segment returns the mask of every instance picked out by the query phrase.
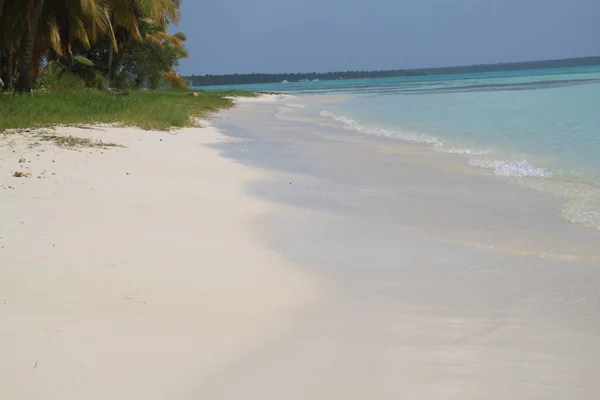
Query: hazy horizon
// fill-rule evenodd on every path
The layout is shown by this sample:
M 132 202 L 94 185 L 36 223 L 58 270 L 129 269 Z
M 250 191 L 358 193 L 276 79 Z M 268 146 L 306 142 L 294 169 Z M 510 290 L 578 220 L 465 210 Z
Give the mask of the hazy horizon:
M 188 37 L 189 59 L 182 61 L 180 71 L 186 75 L 249 73 L 293 73 L 362 70 L 412 69 L 547 60 L 600 55 L 600 25 L 595 22 L 600 12 L 600 2 L 592 0 L 549 0 L 540 5 L 540 0 L 460 0 L 450 3 L 444 0 L 401 1 L 373 0 L 367 8 L 363 2 L 351 0 L 341 3 L 336 0 L 308 0 L 288 4 L 273 0 L 258 0 L 250 4 L 239 0 L 225 0 L 205 4 L 183 1 L 181 24 L 173 29 L 183 31 Z
M 236 72 L 223 74 L 204 74 L 192 73 L 185 76 L 196 76 L 213 75 L 217 76 L 226 75 L 238 75 L 261 74 L 271 75 L 288 74 L 298 74 L 298 75 L 315 73 L 319 74 L 324 73 L 336 73 L 359 72 L 365 72 L 370 73 L 382 71 L 389 71 L 402 70 L 411 71 L 442 68 L 465 68 L 465 67 L 501 64 L 523 63 L 532 62 L 544 62 L 564 60 L 592 58 L 600 58 L 600 55 L 588 55 L 590 56 L 571 57 L 556 59 L 530 60 L 511 61 L 501 62 L 483 63 L 463 65 L 449 65 L 434 67 L 399 68 L 391 69 L 354 70 L 340 70 L 332 71 L 334 70 L 316 71 L 279 71 L 266 73 L 262 72 L 254 72 L 240 73 Z

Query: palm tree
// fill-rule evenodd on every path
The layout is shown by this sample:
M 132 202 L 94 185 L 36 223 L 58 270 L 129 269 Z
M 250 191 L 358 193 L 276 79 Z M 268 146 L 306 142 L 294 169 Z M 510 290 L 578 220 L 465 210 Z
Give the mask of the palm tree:
M 6 55 L 5 62 L 6 66 L 5 68 L 6 72 L 2 77 L 3 85 L 2 90 L 7 91 L 12 90 L 13 83 L 14 59 L 14 51 L 11 49 L 6 49 Z
M 154 17 L 155 7 L 156 0 L 111 0 L 108 4 L 111 11 L 110 21 L 111 31 L 111 36 L 109 37 L 107 69 L 107 76 L 110 86 L 112 78 L 114 55 L 115 52 L 119 52 L 119 47 L 117 41 L 117 32 L 120 32 L 120 37 L 124 38 L 131 37 L 137 40 L 141 40 L 139 28 L 139 23 L 140 19 Z
M 18 57 L 14 57 L 19 49 L 21 38 L 26 29 L 26 19 L 25 21 L 26 11 L 25 2 L 21 2 L 17 0 L 0 0 L 0 56 L 4 53 L 4 71 L 2 78 L 4 85 L 3 90 L 8 90 L 12 88 L 13 78 L 13 73 Z
M 110 20 L 112 37 L 110 38 L 108 51 L 107 74 L 109 82 L 111 81 L 113 69 L 114 53 L 119 51 L 115 33 L 118 31 L 122 32 L 120 36 L 127 39 L 142 40 L 139 24 L 140 20 L 147 19 L 160 26 L 165 33 L 168 26 L 171 22 L 178 22 L 180 2 L 179 0 L 109 0 L 108 5 L 112 12 Z
M 43 11 L 45 0 L 34 0 L 29 21 L 29 28 L 25 38 L 23 52 L 20 61 L 19 78 L 16 89 L 19 93 L 29 93 L 32 91 L 33 83 L 33 73 L 34 51 L 40 19 Z
M 119 37 L 122 44 L 130 40 L 142 40 L 139 28 L 140 22 L 144 20 L 150 21 L 160 27 L 165 35 L 168 23 L 178 21 L 180 0 L 0 0 L 0 52 L 5 54 L 4 60 L 6 65 L 4 77 L 5 84 L 10 85 L 13 66 L 17 63 L 19 75 L 16 90 L 20 93 L 28 93 L 32 90 L 34 78 L 38 71 L 44 58 L 58 59 L 70 69 L 74 59 L 74 51 L 81 54 L 100 38 L 108 45 L 108 75 L 112 74 L 114 53 L 119 51 Z M 11 56 L 15 61 L 9 63 Z
M 38 69 L 42 59 L 47 54 L 49 49 L 64 57 L 69 63 L 72 58 L 72 45 L 77 42 L 88 48 L 97 39 L 98 35 L 106 33 L 109 28 L 108 10 L 105 4 L 105 0 L 34 0 L 33 6 L 29 11 L 27 18 L 28 23 L 22 48 L 19 66 L 19 80 L 17 86 L 17 91 L 27 93 L 31 92 L 34 74 Z

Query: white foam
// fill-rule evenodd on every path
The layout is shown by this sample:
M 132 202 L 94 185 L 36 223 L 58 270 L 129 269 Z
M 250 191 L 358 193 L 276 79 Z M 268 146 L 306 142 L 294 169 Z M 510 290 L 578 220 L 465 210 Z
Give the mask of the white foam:
M 412 132 L 408 132 L 394 131 L 383 128 L 379 128 L 366 126 L 359 123 L 353 119 L 346 116 L 339 116 L 327 110 L 320 111 L 320 116 L 328 117 L 344 124 L 347 129 L 350 129 L 361 133 L 373 135 L 394 138 L 419 143 L 436 145 L 440 146 L 445 144 L 445 142 L 439 138 L 418 133 Z
M 479 156 L 487 154 L 491 151 L 487 149 L 485 150 L 477 150 L 468 148 L 446 147 L 440 146 L 436 146 L 434 149 L 439 152 L 451 154 L 455 154 L 473 156 Z
M 493 170 L 496 175 L 503 176 L 528 177 L 546 178 L 552 176 L 551 172 L 543 168 L 540 168 L 535 166 L 526 160 L 515 161 L 511 161 L 477 158 L 471 158 L 469 162 L 471 165 L 479 167 Z
M 594 196 L 588 196 L 582 195 L 581 197 L 568 201 L 563 208 L 563 216 L 568 220 L 585 226 L 592 229 L 600 231 L 600 199 L 597 192 Z
M 562 214 L 565 219 L 592 229 L 600 231 L 600 187 L 588 182 L 581 182 L 567 181 L 560 179 L 524 179 L 519 181 L 520 185 L 542 192 L 551 194 L 568 199 L 564 205 Z
M 329 111 L 325 110 L 320 111 L 320 115 L 325 117 L 329 117 L 337 121 L 345 123 L 346 125 L 360 127 L 361 125 L 359 124 L 354 120 L 348 117 L 344 116 L 338 116 Z

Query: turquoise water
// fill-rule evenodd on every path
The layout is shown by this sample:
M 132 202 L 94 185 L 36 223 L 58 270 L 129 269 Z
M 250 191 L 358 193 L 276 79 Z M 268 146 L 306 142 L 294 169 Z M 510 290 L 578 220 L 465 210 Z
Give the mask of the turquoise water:
M 354 96 L 330 110 L 330 117 L 352 124 L 361 125 L 364 131 L 380 132 L 388 136 L 430 142 L 442 151 L 470 154 L 472 164 L 492 168 L 499 174 L 525 176 L 547 176 L 596 180 L 600 177 L 600 71 L 591 73 L 462 79 L 440 85 L 436 82 L 414 88 L 404 89 L 388 92 Z
M 343 93 L 386 92 L 421 85 L 449 85 L 458 84 L 462 81 L 471 81 L 475 79 L 499 79 L 522 78 L 526 80 L 534 80 L 538 77 L 545 78 L 549 80 L 568 80 L 570 75 L 575 75 L 600 72 L 600 66 L 581 67 L 552 69 L 544 69 L 520 71 L 510 71 L 486 73 L 423 76 L 392 78 L 374 78 L 350 80 L 282 83 L 266 84 L 211 86 L 195 87 L 201 90 L 241 90 L 303 94 L 330 93 Z
M 315 94 L 341 93 L 340 101 L 324 104 L 315 117 L 327 119 L 342 124 L 348 129 L 371 135 L 385 136 L 394 139 L 423 143 L 440 152 L 461 154 L 470 165 L 489 169 L 499 176 L 509 177 L 534 188 L 560 195 L 568 199 L 563 214 L 569 219 L 595 229 L 600 229 L 600 67 L 589 67 L 454 75 L 259 85 L 249 85 L 241 88 L 253 90 L 274 91 L 307 96 Z M 295 98 L 290 105 L 302 105 L 302 99 Z

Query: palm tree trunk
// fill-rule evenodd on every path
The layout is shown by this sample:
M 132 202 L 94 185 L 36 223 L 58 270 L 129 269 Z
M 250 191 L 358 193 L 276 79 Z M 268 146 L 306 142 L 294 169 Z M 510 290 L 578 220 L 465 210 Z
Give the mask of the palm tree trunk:
M 19 78 L 16 89 L 18 93 L 31 93 L 33 85 L 33 63 L 35 43 L 37 37 L 37 33 L 40 20 L 44 5 L 44 0 L 34 0 L 33 12 L 31 17 L 30 26 L 21 59 L 20 64 Z
M 12 89 L 13 85 L 13 73 L 14 59 L 13 61 L 14 54 L 13 50 L 6 50 L 6 70 L 4 76 L 2 77 L 3 83 L 4 81 L 3 91 L 8 91 Z
M 109 40 L 108 61 L 108 71 L 107 76 L 109 89 L 110 88 L 112 87 L 112 68 L 114 56 L 114 45 L 112 40 Z

